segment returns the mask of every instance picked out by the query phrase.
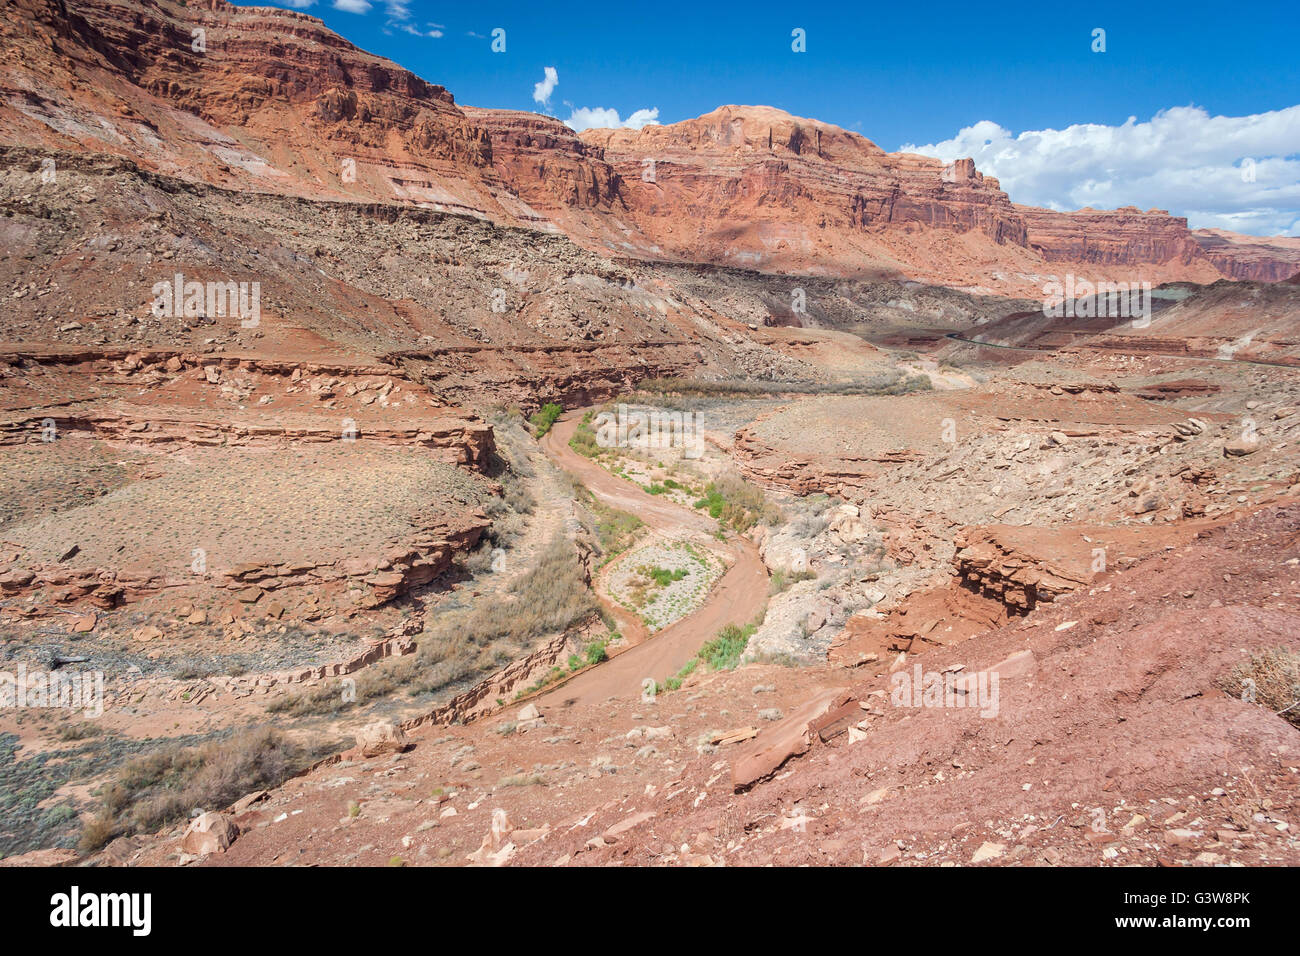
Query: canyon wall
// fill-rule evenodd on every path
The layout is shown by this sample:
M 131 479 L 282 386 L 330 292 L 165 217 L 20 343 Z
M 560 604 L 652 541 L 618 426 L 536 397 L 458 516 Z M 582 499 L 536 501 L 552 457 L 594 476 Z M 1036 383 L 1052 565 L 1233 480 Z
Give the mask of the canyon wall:
M 703 116 L 669 125 L 575 133 L 554 118 L 532 113 L 458 106 L 449 91 L 347 42 L 310 15 L 275 8 L 237 7 L 220 0 L 181 3 L 159 0 L 10 0 L 12 13 L 0 27 L 0 136 L 9 145 L 118 154 L 152 171 L 229 188 L 333 200 L 417 206 L 490 220 L 496 224 L 562 233 L 591 251 L 651 261 L 696 262 L 787 273 L 856 277 L 900 277 L 1003 294 L 1034 293 L 1045 275 L 1070 271 L 1098 278 L 1207 281 L 1225 278 L 1277 281 L 1300 271 L 1300 249 L 1295 242 L 1188 229 L 1186 220 L 1155 210 L 1057 212 L 1017 204 L 967 158 L 947 165 L 929 157 L 886 152 L 859 134 L 765 106 L 723 106 Z

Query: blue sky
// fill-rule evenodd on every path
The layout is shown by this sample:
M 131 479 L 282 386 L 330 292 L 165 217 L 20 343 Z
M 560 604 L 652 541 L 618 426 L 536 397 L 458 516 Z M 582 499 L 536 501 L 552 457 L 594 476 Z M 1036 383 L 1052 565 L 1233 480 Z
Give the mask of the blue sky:
M 978 167 L 1001 177 L 1013 200 L 1059 206 L 1176 205 L 1198 225 L 1300 234 L 1300 63 L 1296 2 L 1169 3 L 1170 13 L 1133 3 L 853 3 L 849 4 L 624 2 L 443 4 L 425 0 L 286 0 L 278 5 L 305 10 L 356 44 L 449 89 L 460 103 L 546 112 L 580 126 L 594 117 L 677 122 L 730 102 L 771 105 L 858 131 L 890 151 L 906 145 L 937 155 L 976 153 Z M 549 66 L 557 80 L 544 103 L 533 97 Z M 506 53 L 491 52 L 492 29 L 506 30 Z M 791 51 L 792 29 L 806 30 L 807 52 Z M 1149 190 L 1167 172 L 1185 180 L 1182 186 Z M 1091 159 L 1059 154 L 1085 138 Z M 1106 161 L 1105 149 L 1152 155 Z M 1095 28 L 1105 29 L 1105 53 L 1092 52 Z M 1083 167 L 1068 175 L 1051 175 L 1070 164 Z M 1062 133 L 1020 141 L 1022 133 Z M 1250 177 L 1240 172 L 1247 159 L 1254 163 Z M 1218 117 L 1242 121 L 1229 129 Z M 1049 168 L 1026 170 L 1035 161 Z

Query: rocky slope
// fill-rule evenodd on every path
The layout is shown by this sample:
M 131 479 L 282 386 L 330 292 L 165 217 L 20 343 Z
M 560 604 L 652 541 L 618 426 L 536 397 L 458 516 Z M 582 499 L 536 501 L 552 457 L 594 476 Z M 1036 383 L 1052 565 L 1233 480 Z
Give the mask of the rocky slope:
M 1072 595 L 925 657 L 924 697 L 910 667 L 891 670 L 883 662 L 854 672 L 761 665 L 691 677 L 683 689 L 646 700 L 631 694 L 590 705 L 565 706 L 560 695 L 520 709 L 516 721 L 418 728 L 367 755 L 362 749 L 277 788 L 252 794 L 221 813 L 232 836 L 218 847 L 195 848 L 180 825 L 155 838 L 124 838 L 99 857 L 103 863 L 241 865 L 640 865 L 644 866 L 787 865 L 1295 865 L 1296 730 L 1269 709 L 1231 694 L 1234 666 L 1294 634 L 1298 617 L 1279 590 L 1294 591 L 1296 506 L 1266 508 L 1105 577 L 1092 596 Z
M 933 283 L 985 286 L 1004 292 L 1027 292 L 1041 283 L 1039 273 L 1073 272 L 1095 278 L 1210 281 L 1223 277 L 1272 281 L 1291 275 L 1300 263 L 1290 242 L 1188 230 L 1187 221 L 1159 209 L 1061 212 L 1011 203 L 996 179 L 982 175 L 968 158 L 945 164 L 927 157 L 887 153 L 856 133 L 761 106 L 725 106 L 696 119 L 638 130 L 589 130 L 581 135 L 620 173 L 626 216 L 654 245 L 628 248 L 638 254 L 723 262 L 771 271 L 847 274 L 891 270 Z

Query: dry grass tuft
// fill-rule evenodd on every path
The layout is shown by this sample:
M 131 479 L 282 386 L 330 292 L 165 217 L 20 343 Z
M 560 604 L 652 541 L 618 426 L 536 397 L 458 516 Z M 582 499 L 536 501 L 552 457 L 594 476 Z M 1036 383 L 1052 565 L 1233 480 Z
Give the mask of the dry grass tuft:
M 1294 726 L 1300 729 L 1300 655 L 1283 645 L 1254 655 L 1248 660 L 1237 664 L 1217 685 L 1230 695 L 1255 702 L 1280 715 Z
M 220 810 L 251 791 L 273 787 L 301 772 L 335 748 L 318 743 L 308 746 L 297 744 L 272 728 L 262 728 L 196 747 L 168 746 L 134 759 L 120 767 L 100 792 L 100 812 L 84 827 L 80 844 L 83 852 L 92 852 L 117 836 L 141 832 L 151 832 L 189 817 L 193 809 Z

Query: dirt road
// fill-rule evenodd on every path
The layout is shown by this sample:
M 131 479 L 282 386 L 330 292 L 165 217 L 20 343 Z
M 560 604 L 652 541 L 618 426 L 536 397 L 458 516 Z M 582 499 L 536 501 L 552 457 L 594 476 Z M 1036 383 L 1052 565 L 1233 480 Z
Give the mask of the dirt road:
M 766 600 L 768 576 L 753 542 L 736 534 L 722 542 L 711 536 L 717 524 L 706 516 L 647 493 L 573 451 L 568 444 L 584 412 L 580 410 L 566 414 L 541 441 L 542 449 L 556 464 L 577 479 L 604 503 L 635 515 L 654 531 L 676 535 L 696 533 L 700 543 L 722 556 L 730 566 L 702 607 L 642 642 L 572 680 L 538 701 L 544 706 L 567 706 L 598 703 L 612 697 L 640 696 L 645 678 L 661 681 L 673 675 L 728 623 L 742 625 L 753 619 Z

